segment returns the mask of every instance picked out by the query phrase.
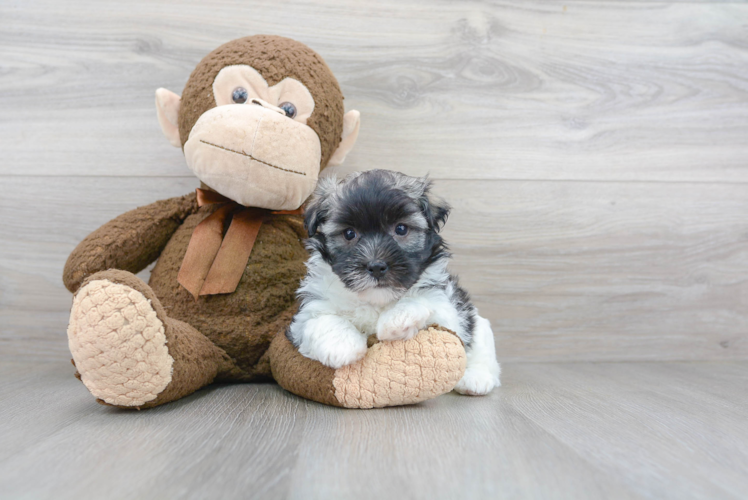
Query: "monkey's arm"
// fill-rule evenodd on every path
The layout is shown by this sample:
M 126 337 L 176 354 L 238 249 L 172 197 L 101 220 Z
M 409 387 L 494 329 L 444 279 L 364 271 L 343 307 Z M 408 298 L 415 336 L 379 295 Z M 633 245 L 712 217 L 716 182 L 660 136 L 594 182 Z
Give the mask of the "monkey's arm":
M 267 353 L 273 378 L 285 389 L 302 397 L 325 404 L 349 408 L 367 408 L 393 406 L 418 403 L 451 391 L 464 376 L 466 365 L 466 354 L 461 341 L 454 333 L 438 326 L 433 325 L 423 329 L 414 337 L 408 340 L 378 342 L 372 336 L 368 341 L 373 342 L 362 359 L 352 364 L 335 369 L 300 354 L 283 331 L 279 331 L 274 338 Z
M 189 215 L 195 213 L 198 209 L 195 192 L 188 195 L 162 200 L 127 212 L 106 223 L 83 240 L 70 255 L 66 263 L 63 274 L 63 281 L 68 291 L 75 292 L 86 277 L 97 272 L 109 269 L 117 269 L 137 273 L 156 260 L 176 230 Z

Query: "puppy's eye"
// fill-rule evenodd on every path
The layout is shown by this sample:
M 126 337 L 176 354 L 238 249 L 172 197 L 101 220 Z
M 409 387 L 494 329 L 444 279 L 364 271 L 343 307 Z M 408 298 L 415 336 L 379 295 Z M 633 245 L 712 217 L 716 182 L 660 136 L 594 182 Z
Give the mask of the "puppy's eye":
M 285 113 L 287 117 L 291 118 L 295 117 L 297 113 L 297 109 L 293 103 L 289 102 L 283 102 L 285 103 L 281 103 L 278 107 L 282 109 Z
M 354 229 L 349 228 L 345 230 L 344 230 L 343 234 L 346 240 L 352 240 L 356 237 L 356 233 Z
M 398 224 L 395 228 L 395 233 L 398 235 L 402 236 L 407 234 L 408 232 L 408 228 L 406 225 L 402 224 Z
M 238 104 L 242 104 L 246 102 L 248 98 L 248 91 L 242 87 L 238 87 L 232 91 L 232 101 Z

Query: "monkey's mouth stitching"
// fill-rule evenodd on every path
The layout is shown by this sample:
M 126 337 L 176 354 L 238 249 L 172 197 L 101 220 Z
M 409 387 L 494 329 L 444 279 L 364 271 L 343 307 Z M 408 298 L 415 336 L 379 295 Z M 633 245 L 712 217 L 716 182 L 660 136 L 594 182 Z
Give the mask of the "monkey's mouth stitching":
M 300 175 L 305 176 L 307 175 L 304 173 L 293 170 L 280 167 L 269 163 L 259 159 L 249 154 L 231 149 L 215 144 L 206 141 L 201 139 L 200 142 L 210 146 L 214 147 L 230 152 L 248 157 L 253 160 L 273 168 L 283 171 Z

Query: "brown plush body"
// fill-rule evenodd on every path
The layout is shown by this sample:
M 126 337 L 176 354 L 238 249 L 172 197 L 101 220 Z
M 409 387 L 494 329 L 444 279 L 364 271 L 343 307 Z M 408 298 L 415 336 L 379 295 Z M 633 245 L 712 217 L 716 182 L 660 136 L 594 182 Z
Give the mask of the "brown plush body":
M 205 207 L 186 219 L 170 239 L 152 272 L 149 283 L 171 317 L 187 322 L 206 336 L 217 346 L 226 351 L 235 363 L 239 371 L 231 378 L 238 381 L 267 380 L 271 378 L 269 363 L 263 357 L 276 333 L 285 330 L 295 312 L 294 293 L 305 271 L 306 252 L 301 241 L 304 231 L 300 216 L 274 216 L 262 225 L 242 278 L 234 293 L 205 296 L 195 301 L 189 293 L 177 283 L 177 275 L 193 230 L 198 223 L 214 210 Z
M 305 235 L 301 217 L 290 215 L 270 217 L 262 226 L 241 280 L 234 293 L 205 296 L 196 300 L 176 280 L 193 231 L 199 222 L 215 211 L 215 206 L 198 208 L 194 194 L 182 197 L 161 201 L 125 214 L 105 225 L 82 242 L 68 260 L 64 278 L 66 286 L 75 293 L 85 276 L 131 285 L 141 280 L 131 274 L 140 270 L 150 263 L 148 256 L 162 248 L 149 282 L 150 290 L 138 284 L 139 291 L 148 290 L 149 299 L 158 301 L 163 308 L 164 321 L 167 317 L 187 323 L 227 355 L 215 377 L 217 381 L 232 381 L 241 382 L 273 380 L 266 353 L 276 333 L 285 331 L 296 309 L 294 294 L 300 280 L 304 276 L 307 254 L 300 239 Z M 128 240 L 136 233 L 142 250 L 148 249 L 147 254 L 134 259 L 136 254 L 121 252 L 118 242 Z M 214 348 L 203 343 L 190 347 L 196 354 L 195 359 L 210 358 Z M 105 271 L 93 274 L 108 264 L 129 271 Z M 157 217 L 166 217 L 161 223 L 155 223 Z
M 246 382 L 275 379 L 292 392 L 329 404 L 348 407 L 369 407 L 413 403 L 450 391 L 464 373 L 465 353 L 459 340 L 452 333 L 433 327 L 409 341 L 377 344 L 361 362 L 335 371 L 300 356 L 284 336 L 296 310 L 295 292 L 305 272 L 306 253 L 302 241 L 306 234 L 301 217 L 270 212 L 297 206 L 307 197 L 308 185 L 316 183 L 316 173 L 332 159 L 342 161 L 358 130 L 358 112 L 343 114 L 342 95 L 334 78 L 318 55 L 300 43 L 278 37 L 258 36 L 232 41 L 207 56 L 194 71 L 181 98 L 161 88 L 157 94 L 160 123 L 170 141 L 184 147 L 190 168 L 203 180 L 203 187 L 249 206 L 262 208 L 259 230 L 237 284 L 223 293 L 189 290 L 179 282 L 183 275 L 196 269 L 184 269 L 185 256 L 194 244 L 197 256 L 212 250 L 194 243 L 203 222 L 227 205 L 223 203 L 199 205 L 195 194 L 159 201 L 123 214 L 89 235 L 68 258 L 62 280 L 74 295 L 68 338 L 79 377 L 100 402 L 126 408 L 147 408 L 181 398 L 214 381 Z M 217 107 L 226 96 L 213 95 L 213 90 L 226 88 L 232 96 L 247 94 L 258 94 L 245 107 L 235 104 Z M 247 184 L 234 180 L 225 184 L 231 195 L 204 182 L 241 174 L 253 180 Z M 300 116 L 284 115 L 279 103 L 267 102 L 275 96 L 276 100 L 297 99 Z M 228 216 L 221 234 L 210 235 L 226 246 L 234 223 Z M 134 275 L 157 259 L 148 285 Z

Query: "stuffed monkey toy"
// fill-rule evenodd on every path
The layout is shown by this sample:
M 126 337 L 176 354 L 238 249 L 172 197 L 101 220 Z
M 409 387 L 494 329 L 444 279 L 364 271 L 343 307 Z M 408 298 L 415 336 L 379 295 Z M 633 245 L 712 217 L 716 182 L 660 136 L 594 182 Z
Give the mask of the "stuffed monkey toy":
M 292 393 L 326 404 L 352 408 L 368 408 L 416 403 L 452 390 L 465 370 L 465 351 L 457 336 L 434 325 L 407 341 L 373 343 L 361 361 L 336 370 L 300 355 L 284 334 L 296 310 L 295 293 L 305 272 L 306 253 L 302 240 L 307 236 L 299 209 L 315 188 L 319 173 L 327 165 L 341 163 L 354 144 L 359 130 L 359 112 L 344 113 L 343 98 L 337 81 L 321 57 L 301 43 L 283 37 L 259 35 L 231 41 L 206 56 L 192 72 L 181 97 L 163 88 L 156 91 L 157 118 L 170 144 L 182 148 L 188 165 L 202 183 L 196 193 L 155 202 L 118 216 L 86 237 L 70 255 L 64 269 L 63 283 L 74 295 L 68 330 L 69 345 L 78 377 L 100 403 L 123 408 L 148 408 L 174 401 L 214 382 L 242 382 L 274 380 Z M 156 260 L 148 285 L 134 275 Z

